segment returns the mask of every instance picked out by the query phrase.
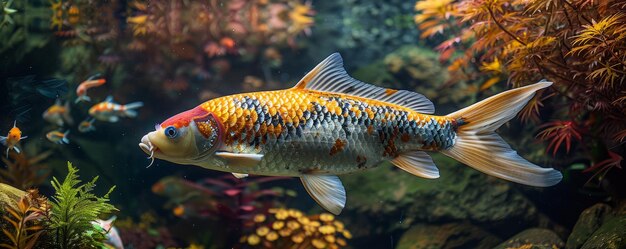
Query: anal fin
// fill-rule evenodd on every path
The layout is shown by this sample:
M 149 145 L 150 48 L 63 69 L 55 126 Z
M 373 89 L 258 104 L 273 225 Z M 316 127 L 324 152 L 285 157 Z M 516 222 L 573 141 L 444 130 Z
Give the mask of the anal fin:
M 233 171 L 232 175 L 237 178 L 240 179 L 245 178 L 249 176 L 248 174 L 238 173 L 234 173 Z
M 432 159 L 426 152 L 420 151 L 412 151 L 400 155 L 397 157 L 391 160 L 391 163 L 407 172 L 420 177 L 432 179 L 440 177 L 439 171 Z
M 340 180 L 339 177 L 332 175 L 303 175 L 301 178 L 302 183 L 307 191 L 318 204 L 328 211 L 336 215 L 340 214 L 346 203 L 346 196 L 345 189 Z

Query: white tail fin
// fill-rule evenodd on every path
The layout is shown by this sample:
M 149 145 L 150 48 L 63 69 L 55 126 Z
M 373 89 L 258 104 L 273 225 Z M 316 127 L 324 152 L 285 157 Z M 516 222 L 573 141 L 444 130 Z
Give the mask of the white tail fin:
M 453 147 L 440 152 L 484 173 L 507 180 L 527 185 L 542 187 L 556 185 L 562 178 L 562 173 L 551 168 L 543 168 L 532 163 L 519 156 L 495 131 L 500 126 L 514 117 L 527 103 L 534 96 L 536 91 L 551 86 L 551 82 L 542 81 L 535 84 L 506 91 L 491 97 L 458 111 L 447 116 L 457 119 L 461 124 L 457 132 L 457 138 Z
M 139 108 L 143 106 L 143 103 L 141 102 L 134 102 L 123 106 L 125 107 L 125 111 L 124 112 L 126 116 L 132 118 L 137 116 L 137 111 L 133 109 L 135 109 Z

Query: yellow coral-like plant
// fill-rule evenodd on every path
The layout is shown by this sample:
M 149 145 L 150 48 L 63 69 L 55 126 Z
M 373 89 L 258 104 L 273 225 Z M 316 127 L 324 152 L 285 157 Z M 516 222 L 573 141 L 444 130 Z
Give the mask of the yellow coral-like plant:
M 278 208 L 276 209 L 270 209 L 267 214 L 258 214 L 253 217 L 247 227 L 250 232 L 240 238 L 241 248 L 291 248 L 298 249 L 302 248 L 331 249 L 344 248 L 347 244 L 346 240 L 352 238 L 351 233 L 347 230 L 342 222 L 337 220 L 332 214 L 326 213 L 308 216 L 296 209 L 290 209 Z

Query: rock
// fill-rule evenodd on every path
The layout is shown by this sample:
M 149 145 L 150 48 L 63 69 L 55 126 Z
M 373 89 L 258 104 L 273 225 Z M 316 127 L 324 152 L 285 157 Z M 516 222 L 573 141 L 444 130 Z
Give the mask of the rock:
M 4 210 L 8 210 L 5 208 L 10 207 L 14 209 L 17 209 L 17 204 L 21 197 L 25 195 L 27 193 L 25 192 L 7 184 L 1 183 L 0 184 L 0 213 L 4 213 Z
M 480 228 L 467 223 L 458 224 L 456 223 L 450 223 L 442 225 L 435 225 L 419 224 L 414 226 L 403 234 L 398 243 L 396 249 L 416 249 L 425 248 L 434 249 L 457 248 L 491 248 L 499 243 L 501 240 Z
M 580 249 L 583 245 L 590 237 L 604 222 L 607 217 L 611 216 L 612 208 L 606 204 L 600 203 L 586 209 L 582 212 L 571 233 L 567 240 L 566 249 Z
M 420 178 L 388 165 L 383 165 L 362 173 L 342 176 L 342 180 L 346 188 L 348 199 L 345 215 L 351 216 L 352 227 L 363 227 L 363 236 L 372 232 L 382 234 L 392 231 L 408 229 L 413 223 L 466 221 L 476 224 L 487 224 L 491 227 L 504 227 L 508 230 L 504 234 L 513 234 L 536 222 L 538 213 L 533 204 L 520 193 L 511 187 L 512 185 L 505 181 L 490 177 L 439 154 L 432 154 L 433 158 L 439 167 L 441 176 L 439 179 L 426 179 Z M 355 235 L 359 234 L 358 229 L 354 231 Z M 373 228 L 368 224 L 377 224 Z
M 621 216 L 607 217 L 605 221 L 591 236 L 584 244 L 581 248 L 584 249 L 593 249 L 597 248 L 610 249 L 617 249 L 626 248 L 626 215 L 619 215 Z
M 537 228 L 532 228 L 524 231 L 514 236 L 508 240 L 497 246 L 493 248 L 496 249 L 539 249 L 545 249 L 562 248 L 564 245 L 564 243 L 558 235 L 552 231 L 547 229 Z

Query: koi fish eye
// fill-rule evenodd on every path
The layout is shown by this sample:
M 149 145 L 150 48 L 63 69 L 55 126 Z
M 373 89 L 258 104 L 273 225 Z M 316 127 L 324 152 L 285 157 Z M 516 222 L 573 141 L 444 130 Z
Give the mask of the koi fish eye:
M 168 127 L 164 129 L 164 133 L 168 138 L 173 139 L 177 137 L 178 135 L 178 130 L 173 126 L 168 126 Z

